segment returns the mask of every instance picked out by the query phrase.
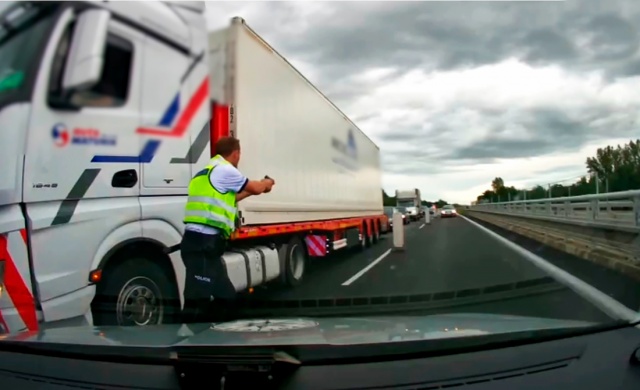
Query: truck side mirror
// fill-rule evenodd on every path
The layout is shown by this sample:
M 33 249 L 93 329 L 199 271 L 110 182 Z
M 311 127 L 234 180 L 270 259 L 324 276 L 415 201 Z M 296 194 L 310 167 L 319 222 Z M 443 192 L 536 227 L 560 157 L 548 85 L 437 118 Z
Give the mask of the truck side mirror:
M 110 13 L 106 10 L 92 9 L 82 12 L 77 20 L 75 30 L 73 35 L 62 82 L 62 88 L 66 91 L 74 89 L 83 89 L 88 88 L 97 83 L 100 79 L 104 64 L 104 55 L 106 46 L 108 26 L 110 18 Z

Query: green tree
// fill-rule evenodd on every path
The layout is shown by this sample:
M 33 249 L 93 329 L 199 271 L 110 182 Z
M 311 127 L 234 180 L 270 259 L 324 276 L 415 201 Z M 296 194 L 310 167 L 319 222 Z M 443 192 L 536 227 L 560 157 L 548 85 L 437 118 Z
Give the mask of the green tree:
M 586 163 L 588 172 L 597 178 L 602 192 L 607 191 L 611 192 L 622 191 L 640 188 L 640 140 L 635 141 L 631 140 L 628 144 L 618 145 L 616 147 L 608 146 L 597 150 L 595 156 L 587 158 Z
M 491 185 L 494 192 L 495 193 L 499 193 L 504 186 L 504 182 L 502 178 L 498 177 L 497 177 L 493 180 Z
M 385 189 L 382 189 L 383 201 L 383 205 L 386 206 L 395 206 L 396 204 L 396 200 L 395 196 L 392 197 L 388 195 L 387 194 L 384 190 Z
M 582 177 L 574 183 L 569 185 L 554 184 L 550 188 L 537 185 L 530 189 L 518 189 L 512 186 L 507 188 L 502 177 L 495 177 L 491 183 L 491 190 L 486 190 L 476 198 L 477 203 L 494 202 L 521 199 L 542 199 L 550 196 L 554 197 L 575 196 L 595 193 L 597 188 L 600 192 L 613 192 L 640 189 L 640 139 L 622 145 L 601 147 L 597 150 L 595 156 L 586 158 L 586 166 L 588 174 Z

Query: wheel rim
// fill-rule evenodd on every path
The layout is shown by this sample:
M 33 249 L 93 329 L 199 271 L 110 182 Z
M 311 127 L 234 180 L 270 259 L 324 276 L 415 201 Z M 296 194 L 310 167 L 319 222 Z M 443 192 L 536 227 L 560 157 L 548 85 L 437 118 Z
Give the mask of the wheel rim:
M 300 280 L 304 272 L 304 266 L 305 268 L 304 259 L 304 254 L 300 245 L 296 244 L 292 246 L 289 266 L 291 274 L 295 280 Z
M 158 285 L 150 279 L 145 277 L 137 277 L 128 281 L 121 290 L 118 296 L 116 307 L 117 324 L 121 326 L 132 325 L 145 326 L 143 325 L 161 324 L 164 312 L 164 307 L 162 303 L 162 296 Z

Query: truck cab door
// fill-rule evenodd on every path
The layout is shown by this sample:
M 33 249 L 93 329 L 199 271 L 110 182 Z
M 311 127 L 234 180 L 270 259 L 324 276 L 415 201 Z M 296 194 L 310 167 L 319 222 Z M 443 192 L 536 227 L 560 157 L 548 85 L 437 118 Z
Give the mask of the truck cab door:
M 145 42 L 142 78 L 142 101 L 143 125 L 138 131 L 144 143 L 156 145 L 157 152 L 152 161 L 144 161 L 142 165 L 142 195 L 171 195 L 184 194 L 191 178 L 191 164 L 195 163 L 208 145 L 209 135 L 207 130 L 201 131 L 207 122 L 208 112 L 201 109 L 208 106 L 208 83 L 202 84 L 208 78 L 200 77 L 196 81 L 199 72 L 196 66 L 199 62 L 202 68 L 202 58 L 193 57 L 152 37 L 148 37 Z
M 74 28 L 80 30 L 78 19 L 81 14 L 73 9 L 76 5 L 69 3 L 66 12 L 59 20 L 50 37 L 50 44 L 43 57 L 33 96 L 25 159 L 23 199 L 31 226 L 31 246 L 35 279 L 46 321 L 53 321 L 59 318 L 86 314 L 93 292 L 88 277 L 91 265 L 100 245 L 110 233 L 120 226 L 140 219 L 139 193 L 140 162 L 152 152 L 145 148 L 136 132 L 141 123 L 140 112 L 143 33 L 113 18 L 108 19 L 106 41 L 101 75 L 96 84 L 80 89 L 62 92 L 62 85 L 67 65 L 71 58 L 70 49 L 75 39 Z

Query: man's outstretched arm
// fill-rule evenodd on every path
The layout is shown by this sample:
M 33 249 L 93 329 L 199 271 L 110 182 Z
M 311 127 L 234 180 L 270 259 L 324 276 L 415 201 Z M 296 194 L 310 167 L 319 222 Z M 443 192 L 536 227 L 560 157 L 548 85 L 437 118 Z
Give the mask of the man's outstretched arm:
M 270 192 L 273 185 L 273 179 L 263 179 L 259 181 L 250 181 L 246 184 L 244 189 L 236 195 L 236 202 L 239 202 L 244 199 L 248 197 L 253 195 L 257 195 Z

